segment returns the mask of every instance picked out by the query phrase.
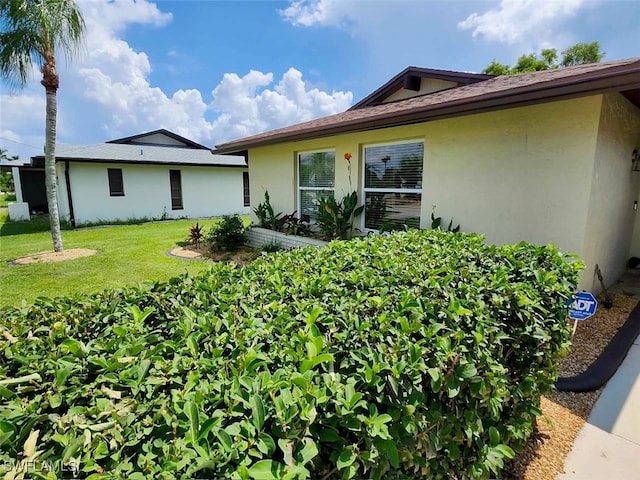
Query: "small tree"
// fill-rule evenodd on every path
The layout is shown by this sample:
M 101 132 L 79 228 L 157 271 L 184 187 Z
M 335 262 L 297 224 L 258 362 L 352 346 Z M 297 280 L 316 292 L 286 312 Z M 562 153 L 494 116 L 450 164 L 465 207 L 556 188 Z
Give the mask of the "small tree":
M 568 48 L 562 52 L 563 58 L 561 63 L 563 67 L 573 66 L 590 63 L 599 63 L 606 53 L 600 51 L 600 46 L 598 42 L 594 41 L 589 43 L 578 43 Z
M 494 75 L 510 75 L 522 73 L 547 70 L 590 63 L 597 63 L 601 61 L 605 54 L 600 51 L 600 46 L 598 41 L 587 43 L 578 43 L 562 51 L 562 59 L 559 65 L 557 62 L 558 58 L 558 53 L 556 49 L 552 48 L 542 50 L 540 56 L 533 53 L 521 55 L 513 67 L 501 63 L 494 59 L 483 71 L 483 73 Z
M 55 154 L 57 119 L 57 93 L 59 85 L 59 77 L 56 65 L 57 54 L 61 52 L 69 57 L 77 48 L 83 36 L 85 24 L 80 10 L 74 0 L 0 0 L 0 76 L 12 81 L 21 86 L 26 84 L 34 63 L 39 66 L 42 77 L 41 84 L 45 87 L 46 97 L 45 145 L 45 181 L 53 245 L 55 251 L 63 251 L 57 200 L 57 184 L 55 162 Z

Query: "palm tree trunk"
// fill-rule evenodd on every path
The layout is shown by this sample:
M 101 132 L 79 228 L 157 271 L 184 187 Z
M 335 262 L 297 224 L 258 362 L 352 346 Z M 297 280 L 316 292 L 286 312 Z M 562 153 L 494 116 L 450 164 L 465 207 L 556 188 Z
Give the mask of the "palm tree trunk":
M 51 232 L 54 249 L 57 252 L 63 251 L 63 247 L 58 209 L 57 190 L 57 181 L 55 161 L 56 128 L 57 124 L 57 92 L 53 89 L 47 88 L 46 97 L 46 116 L 45 139 L 45 182 Z

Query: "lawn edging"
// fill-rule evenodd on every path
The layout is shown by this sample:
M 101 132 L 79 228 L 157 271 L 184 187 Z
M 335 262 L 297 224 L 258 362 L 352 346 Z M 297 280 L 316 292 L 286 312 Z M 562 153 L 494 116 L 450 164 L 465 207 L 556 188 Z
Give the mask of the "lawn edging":
M 260 248 L 265 245 L 274 243 L 279 244 L 282 248 L 287 249 L 297 248 L 309 246 L 321 247 L 328 243 L 321 240 L 308 237 L 304 237 L 295 235 L 291 235 L 260 227 L 252 226 L 246 229 L 245 233 L 247 237 L 247 244 L 252 247 L 256 248 Z

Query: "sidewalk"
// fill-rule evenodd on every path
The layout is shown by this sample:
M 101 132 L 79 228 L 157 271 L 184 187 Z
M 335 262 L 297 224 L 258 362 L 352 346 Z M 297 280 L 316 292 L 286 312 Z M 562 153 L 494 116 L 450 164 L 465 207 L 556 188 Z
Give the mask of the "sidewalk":
M 556 480 L 640 480 L 640 335 L 635 340 L 625 359 L 617 371 L 605 386 L 588 419 L 576 438 L 572 450 L 566 458 L 564 467 L 565 473 L 556 476 Z

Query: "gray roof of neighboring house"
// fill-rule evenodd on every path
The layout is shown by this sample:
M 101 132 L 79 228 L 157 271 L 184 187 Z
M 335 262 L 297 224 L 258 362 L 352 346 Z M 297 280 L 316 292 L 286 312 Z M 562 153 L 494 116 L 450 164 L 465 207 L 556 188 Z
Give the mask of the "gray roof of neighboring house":
M 387 103 L 360 106 L 341 113 L 239 139 L 216 146 L 214 153 L 232 153 L 245 151 L 249 148 L 286 142 L 318 138 L 345 133 L 412 124 L 433 120 L 572 98 L 609 92 L 620 92 L 633 103 L 640 108 L 640 58 L 627 59 L 507 76 L 499 76 L 458 87 Z M 392 81 L 397 82 L 397 75 Z
M 139 144 L 141 140 L 145 140 L 143 139 L 155 135 L 162 135 L 182 143 L 188 148 L 205 149 L 209 149 L 209 148 L 168 130 L 163 129 L 156 130 L 122 138 L 108 141 L 107 143 L 130 144 L 134 143 Z
M 137 145 L 110 143 L 101 143 L 89 145 L 56 145 L 56 161 L 62 161 L 66 160 L 80 162 L 140 164 L 156 164 L 196 166 L 247 167 L 245 158 L 241 156 L 224 155 L 212 154 L 210 150 L 167 146 Z M 32 161 L 44 161 L 44 154 L 32 157 Z

